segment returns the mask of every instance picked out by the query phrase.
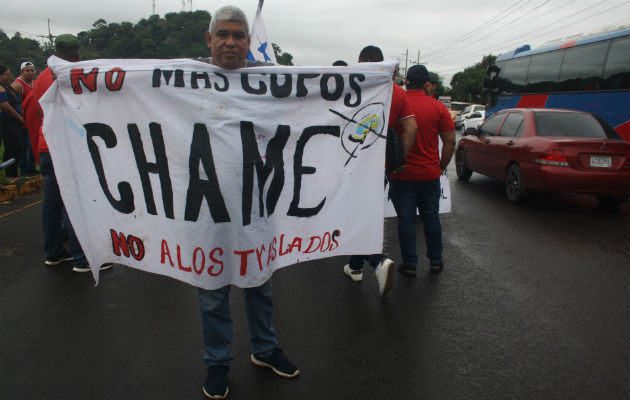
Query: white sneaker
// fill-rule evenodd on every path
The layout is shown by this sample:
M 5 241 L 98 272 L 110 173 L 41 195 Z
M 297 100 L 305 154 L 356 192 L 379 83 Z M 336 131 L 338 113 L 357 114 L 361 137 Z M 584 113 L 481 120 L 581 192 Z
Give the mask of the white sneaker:
M 376 278 L 379 286 L 379 292 L 381 296 L 385 296 L 392 288 L 393 284 L 393 279 L 394 263 L 391 259 L 387 258 L 383 258 L 376 268 L 375 271 Z
M 362 270 L 352 270 L 349 265 L 350 264 L 346 264 L 343 269 L 344 273 L 354 281 L 357 282 L 362 281 L 363 277 L 363 275 Z

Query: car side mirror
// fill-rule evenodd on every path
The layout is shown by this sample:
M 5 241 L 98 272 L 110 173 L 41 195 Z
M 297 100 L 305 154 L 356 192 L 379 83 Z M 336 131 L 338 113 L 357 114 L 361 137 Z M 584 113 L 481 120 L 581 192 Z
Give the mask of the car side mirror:
M 475 127 L 469 127 L 464 131 L 463 136 L 476 135 L 477 135 L 478 131 L 479 130 Z

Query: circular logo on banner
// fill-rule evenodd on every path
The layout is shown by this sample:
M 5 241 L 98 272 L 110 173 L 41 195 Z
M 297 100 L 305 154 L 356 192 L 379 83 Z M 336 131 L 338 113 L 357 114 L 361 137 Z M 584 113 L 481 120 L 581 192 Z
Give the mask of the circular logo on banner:
M 342 132 L 341 137 L 342 146 L 346 152 L 350 155 L 350 158 L 357 158 L 359 151 L 367 149 L 380 138 L 385 138 L 385 128 L 384 103 L 371 103 L 361 108 L 350 118 L 346 118 L 348 121 Z

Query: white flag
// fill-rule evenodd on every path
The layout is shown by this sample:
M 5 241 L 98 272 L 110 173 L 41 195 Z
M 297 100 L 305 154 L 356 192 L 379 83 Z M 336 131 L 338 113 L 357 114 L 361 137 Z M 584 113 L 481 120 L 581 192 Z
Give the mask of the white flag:
M 261 12 L 264 0 L 259 0 L 259 4 L 254 22 L 252 26 L 250 48 L 248 52 L 247 59 L 251 61 L 261 61 L 276 64 L 277 63 L 271 42 L 268 40 L 261 14 Z

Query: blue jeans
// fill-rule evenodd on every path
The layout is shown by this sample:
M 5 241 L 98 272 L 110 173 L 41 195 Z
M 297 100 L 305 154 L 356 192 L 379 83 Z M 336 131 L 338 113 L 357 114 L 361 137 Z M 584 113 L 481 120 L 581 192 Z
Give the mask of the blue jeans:
M 36 171 L 35 161 L 30 138 L 29 133 L 27 129 L 22 129 L 22 154 L 20 160 L 19 167 L 20 173 L 31 173 Z
M 371 266 L 375 268 L 381 261 L 384 257 L 384 254 L 373 254 L 371 255 L 354 255 L 350 257 L 349 261 L 349 265 L 352 270 L 361 270 L 363 265 L 364 261 L 367 261 Z
M 85 256 L 69 220 L 62 200 L 51 157 L 49 153 L 45 152 L 39 153 L 40 163 L 40 168 L 43 182 L 44 192 L 44 196 L 42 208 L 42 224 L 44 240 L 44 249 L 46 259 L 60 258 L 68 254 L 63 244 L 64 237 L 67 235 L 70 248 L 70 253 L 76 266 L 83 266 L 88 264 Z
M 390 195 L 398 216 L 398 233 L 403 263 L 412 266 L 416 266 L 418 262 L 416 247 L 416 208 L 420 206 L 420 215 L 423 225 L 427 251 L 426 256 L 432 264 L 442 263 L 442 231 L 439 216 L 439 201 L 441 193 L 440 179 L 427 181 L 414 181 L 390 180 Z
M 228 366 L 233 358 L 231 353 L 233 330 L 233 325 L 229 307 L 229 295 L 231 286 L 229 285 L 216 290 L 199 289 L 199 297 L 205 352 L 204 361 L 207 366 L 223 365 Z M 269 356 L 278 345 L 277 335 L 272 323 L 272 313 L 273 309 L 271 279 L 257 287 L 243 289 L 246 306 L 246 311 L 250 333 L 250 341 L 253 355 L 263 357 Z

